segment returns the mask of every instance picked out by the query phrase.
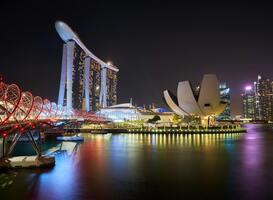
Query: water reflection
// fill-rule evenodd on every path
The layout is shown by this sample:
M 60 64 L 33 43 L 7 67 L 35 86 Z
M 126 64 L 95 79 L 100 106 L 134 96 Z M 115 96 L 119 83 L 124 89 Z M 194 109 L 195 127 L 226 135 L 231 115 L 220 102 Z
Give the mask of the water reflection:
M 75 142 L 63 141 L 52 147 L 43 152 L 43 155 L 50 155 L 63 154 L 67 156 L 72 156 L 76 154 L 78 150 L 81 143 L 79 142 Z
M 164 148 L 170 146 L 178 146 L 182 148 L 189 147 L 189 148 L 196 147 L 207 147 L 220 145 L 224 142 L 233 141 L 239 139 L 244 133 L 227 133 L 225 134 L 127 134 L 113 135 L 109 134 L 102 136 L 93 135 L 89 135 L 87 138 L 95 140 L 99 140 L 110 141 L 114 146 L 117 145 L 120 147 L 125 147 L 129 145 L 150 146 L 160 148 Z
M 272 132 L 271 127 L 259 125 L 248 125 L 249 132 L 243 136 L 242 144 L 238 147 L 241 153 L 238 158 L 239 162 L 240 171 L 238 171 L 239 180 L 238 185 L 243 192 L 239 196 L 240 198 L 251 199 L 266 199 L 266 194 L 265 192 L 267 187 L 266 180 L 272 178 L 272 173 L 269 174 L 269 176 L 266 176 L 267 169 L 265 169 L 266 164 L 265 159 L 266 155 L 271 157 L 268 161 L 272 161 L 272 149 L 272 147 L 270 151 L 265 150 L 269 146 L 265 144 L 273 141 L 269 139 L 264 140 L 266 132 Z
M 56 166 L 50 170 L 25 170 L 19 171 L 13 184 L 5 189 L 0 193 L 15 199 L 22 196 L 31 199 L 123 199 L 164 198 L 174 199 L 211 198 L 225 199 L 230 198 L 248 199 L 273 196 L 271 192 L 267 190 L 268 186 L 272 186 L 273 176 L 272 172 L 273 164 L 273 156 L 272 152 L 273 142 L 272 130 L 263 126 L 248 125 L 248 133 L 206 134 L 185 135 L 181 134 L 112 134 L 100 135 L 82 134 L 86 140 L 82 143 L 67 142 L 44 145 L 45 153 L 56 155 Z M 18 191 L 12 195 L 11 191 Z

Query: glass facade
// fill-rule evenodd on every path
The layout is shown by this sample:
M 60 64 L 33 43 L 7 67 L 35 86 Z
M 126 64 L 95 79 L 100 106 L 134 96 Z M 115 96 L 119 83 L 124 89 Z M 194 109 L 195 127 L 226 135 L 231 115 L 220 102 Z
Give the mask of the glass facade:
M 104 66 L 95 60 L 87 56 L 85 51 L 74 41 L 68 41 L 64 46 L 63 58 L 62 65 L 62 71 L 60 84 L 59 97 L 58 104 L 69 107 L 73 109 L 91 111 L 97 111 L 100 107 L 107 106 L 111 106 L 117 104 L 117 72 Z M 103 105 L 102 102 L 106 102 Z
M 273 83 L 271 79 L 258 76 L 257 82 L 254 83 L 255 89 L 255 101 L 256 106 L 255 111 L 255 118 L 259 120 L 272 121 L 273 121 L 273 90 L 272 92 L 273 87 Z
M 99 102 L 101 82 L 101 75 L 102 69 L 101 65 L 97 62 L 95 60 L 91 59 L 90 64 L 90 69 L 89 84 L 90 94 L 89 92 L 90 98 L 89 96 L 90 110 L 93 111 L 97 111 L 99 108 Z
M 247 86 L 245 89 L 244 93 L 242 94 L 243 100 L 243 117 L 246 118 L 251 119 L 255 119 L 255 95 L 254 91 L 251 86 Z
M 230 89 L 231 88 L 227 87 L 226 83 L 221 83 L 219 84 L 220 94 L 220 101 L 225 102 L 226 104 L 225 110 L 216 118 L 219 120 L 230 120 L 231 118 L 231 102 Z
M 114 122 L 119 122 L 130 121 L 139 120 L 141 115 L 137 108 L 106 108 L 102 109 L 96 114 L 101 115 L 110 119 Z
M 117 72 L 108 69 L 107 71 L 106 80 L 106 91 L 107 89 L 106 96 L 107 106 L 111 106 L 116 104 L 117 102 Z
M 72 107 L 75 109 L 81 110 L 85 107 L 83 107 L 84 103 L 84 60 L 85 52 L 75 43 L 73 60 L 72 73 Z

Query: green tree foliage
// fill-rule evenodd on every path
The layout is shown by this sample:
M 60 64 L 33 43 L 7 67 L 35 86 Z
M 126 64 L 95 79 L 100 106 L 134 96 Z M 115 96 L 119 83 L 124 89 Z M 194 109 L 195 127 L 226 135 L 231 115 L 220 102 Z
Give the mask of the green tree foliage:
M 172 119 L 172 122 L 175 124 L 177 124 L 181 122 L 181 117 L 178 115 L 174 115 Z
M 161 120 L 160 116 L 156 115 L 151 119 L 148 119 L 147 123 L 155 124 L 157 121 Z

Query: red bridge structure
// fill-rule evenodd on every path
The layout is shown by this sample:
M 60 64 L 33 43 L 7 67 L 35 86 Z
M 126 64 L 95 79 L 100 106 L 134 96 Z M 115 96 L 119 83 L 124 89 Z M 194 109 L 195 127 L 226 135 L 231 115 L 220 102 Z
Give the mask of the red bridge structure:
M 74 122 L 78 120 L 91 122 L 92 123 L 104 123 L 108 121 L 105 117 L 98 116 L 94 113 L 89 113 L 78 111 L 68 111 L 65 107 L 59 106 L 54 102 L 50 102 L 48 99 L 44 99 L 39 96 L 33 96 L 31 92 L 21 90 L 17 84 L 8 84 L 4 83 L 3 78 L 0 77 L 0 137 L 3 143 L 0 167 L 4 165 L 9 165 L 9 159 L 14 148 L 19 139 L 22 135 L 26 135 L 37 154 L 37 157 L 35 163 L 41 165 L 45 165 L 55 163 L 54 158 L 42 156 L 40 147 L 36 142 L 33 136 L 33 131 L 38 131 L 40 136 L 40 132 L 57 126 L 62 122 L 68 123 L 73 121 Z M 7 138 L 11 141 L 7 144 Z

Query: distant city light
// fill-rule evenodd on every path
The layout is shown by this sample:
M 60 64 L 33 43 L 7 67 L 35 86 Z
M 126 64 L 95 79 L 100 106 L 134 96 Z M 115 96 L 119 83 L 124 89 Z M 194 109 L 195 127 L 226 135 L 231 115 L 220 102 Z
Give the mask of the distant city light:
M 107 65 L 111 65 L 113 64 L 109 61 L 108 60 Z
M 252 86 L 249 85 L 245 87 L 245 90 L 250 91 L 248 90 L 252 90 Z

